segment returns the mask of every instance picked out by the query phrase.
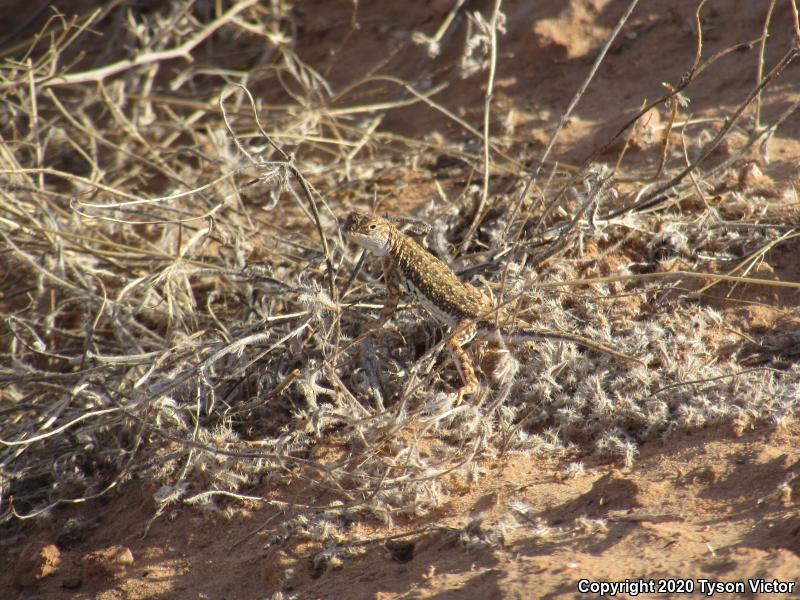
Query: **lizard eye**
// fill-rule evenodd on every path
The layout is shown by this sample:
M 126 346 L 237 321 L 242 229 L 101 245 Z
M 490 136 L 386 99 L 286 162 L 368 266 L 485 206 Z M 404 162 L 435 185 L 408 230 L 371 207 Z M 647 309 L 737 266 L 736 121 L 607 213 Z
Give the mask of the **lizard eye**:
M 369 223 L 368 229 L 373 230 L 374 230 L 378 227 L 377 226 L 375 223 L 371 223 L 370 225 Z

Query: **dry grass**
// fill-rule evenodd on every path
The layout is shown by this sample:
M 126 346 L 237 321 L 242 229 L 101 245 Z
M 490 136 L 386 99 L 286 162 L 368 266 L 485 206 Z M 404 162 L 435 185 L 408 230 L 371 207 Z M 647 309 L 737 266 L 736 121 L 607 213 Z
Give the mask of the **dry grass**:
M 797 53 L 796 44 L 709 139 L 674 120 L 664 135 L 664 169 L 656 176 L 591 166 L 567 171 L 543 162 L 529 169 L 510 159 L 519 140 L 490 131 L 492 105 L 487 94 L 482 131 L 445 110 L 433 97 L 440 89 L 376 74 L 351 86 L 366 86 L 378 101 L 354 104 L 293 51 L 291 7 L 244 0 L 207 13 L 189 3 L 166 3 L 144 16 L 116 6 L 80 17 L 54 16 L 37 36 L 6 54 L 0 74 L 0 196 L 2 359 L 0 370 L 0 512 L 5 522 L 45 514 L 54 506 L 99 497 L 133 477 L 156 483 L 158 510 L 179 501 L 214 507 L 232 498 L 271 503 L 280 510 L 299 509 L 292 527 L 317 537 L 335 537 L 326 519 L 347 514 L 392 519 L 429 510 L 448 493 L 443 476 L 453 472 L 468 481 L 481 477 L 480 457 L 513 450 L 563 456 L 567 476 L 588 453 L 632 463 L 640 441 L 712 423 L 729 423 L 734 433 L 757 423 L 778 427 L 798 408 L 800 370 L 776 351 L 752 366 L 745 361 L 743 334 L 729 329 L 699 281 L 797 287 L 794 283 L 748 275 L 768 250 L 793 240 L 798 203 L 791 190 L 753 192 L 723 185 L 738 157 L 697 169 Z M 632 366 L 555 341 L 506 352 L 478 345 L 471 348 L 485 389 L 471 404 L 452 405 L 458 374 L 442 350 L 442 337 L 418 310 L 400 310 L 391 327 L 362 336 L 384 293 L 370 265 L 350 281 L 358 259 L 338 234 L 337 219 L 353 208 L 371 208 L 383 179 L 395 184 L 429 172 L 442 155 L 460 160 L 456 179 L 479 178 L 458 202 L 431 201 L 414 215 L 433 224 L 426 243 L 468 277 L 485 283 L 543 330 L 576 332 L 649 360 L 649 367 Z M 445 139 L 413 140 L 380 129 L 389 110 L 417 103 L 460 123 L 473 145 Z M 492 78 L 503 5 L 498 1 L 492 14 L 475 20 L 463 65 Z M 313 482 L 319 494 L 302 504 L 288 503 L 278 490 L 300 480 Z M 773 122 L 752 131 L 742 151 L 762 143 L 798 106 L 792 106 Z M 283 103 L 252 102 L 252 87 L 279 89 Z M 698 60 L 688 79 L 667 94 L 673 100 L 714 61 L 702 63 Z M 600 265 L 608 277 L 579 283 Z M 102 27 L 107 35 L 99 42 L 91 30 Z M 212 60 L 223 46 L 227 64 Z

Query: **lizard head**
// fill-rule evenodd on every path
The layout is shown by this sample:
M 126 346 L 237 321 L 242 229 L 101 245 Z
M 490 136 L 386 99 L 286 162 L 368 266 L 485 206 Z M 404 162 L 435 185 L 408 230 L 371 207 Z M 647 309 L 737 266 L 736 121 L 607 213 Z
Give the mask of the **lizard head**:
M 390 250 L 392 225 L 384 219 L 379 217 L 373 217 L 357 212 L 350 212 L 342 228 L 345 237 L 378 256 L 383 256 Z

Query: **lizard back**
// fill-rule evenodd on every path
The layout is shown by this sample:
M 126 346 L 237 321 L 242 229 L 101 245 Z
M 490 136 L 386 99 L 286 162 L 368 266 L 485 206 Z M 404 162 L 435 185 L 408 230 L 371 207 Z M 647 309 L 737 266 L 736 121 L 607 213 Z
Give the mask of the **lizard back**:
M 343 229 L 345 235 L 357 243 L 390 261 L 403 286 L 425 309 L 442 322 L 451 325 L 464 319 L 475 319 L 492 309 L 491 300 L 474 286 L 461 282 L 450 267 L 426 250 L 418 243 L 385 219 L 364 215 L 360 213 L 351 213 Z

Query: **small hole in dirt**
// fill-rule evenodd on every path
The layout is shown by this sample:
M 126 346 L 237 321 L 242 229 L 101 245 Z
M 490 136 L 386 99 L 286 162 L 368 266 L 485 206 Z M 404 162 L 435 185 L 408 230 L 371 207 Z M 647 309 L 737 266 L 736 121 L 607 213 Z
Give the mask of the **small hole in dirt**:
M 385 546 L 390 553 L 392 559 L 402 563 L 410 562 L 414 558 L 415 550 L 415 543 L 406 541 L 387 541 Z

